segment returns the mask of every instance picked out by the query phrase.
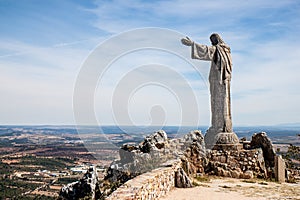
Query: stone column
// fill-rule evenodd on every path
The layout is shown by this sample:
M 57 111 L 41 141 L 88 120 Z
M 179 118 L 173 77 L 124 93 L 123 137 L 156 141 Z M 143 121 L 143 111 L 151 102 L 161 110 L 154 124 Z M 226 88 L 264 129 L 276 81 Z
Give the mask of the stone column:
M 275 156 L 275 180 L 280 183 L 285 182 L 285 171 L 286 167 L 285 166 L 285 162 L 280 155 L 279 156 Z

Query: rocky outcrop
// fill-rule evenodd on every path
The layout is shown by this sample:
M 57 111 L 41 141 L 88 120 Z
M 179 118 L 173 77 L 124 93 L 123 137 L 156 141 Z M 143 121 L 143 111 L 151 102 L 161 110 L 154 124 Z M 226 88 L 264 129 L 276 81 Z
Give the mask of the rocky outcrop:
M 119 152 L 120 156 L 120 160 L 114 161 L 107 171 L 107 175 L 103 178 L 111 184 L 119 186 L 131 179 L 139 175 L 161 167 L 166 161 L 173 160 L 181 160 L 182 169 L 176 170 L 176 179 L 172 180 L 176 182 L 176 187 L 192 187 L 192 182 L 189 176 L 197 173 L 204 172 L 203 161 L 206 156 L 204 138 L 200 131 L 192 131 L 182 138 L 180 138 L 169 140 L 166 133 L 164 131 L 160 130 L 148 136 L 138 145 L 131 145 L 125 144 L 121 147 Z M 107 191 L 105 193 L 109 194 L 111 192 Z
M 62 187 L 59 195 L 59 199 L 64 200 L 77 200 L 81 198 L 88 198 L 92 200 L 99 199 L 101 195 L 99 188 L 98 181 L 98 177 L 97 172 L 94 166 L 88 169 L 88 170 L 84 175 L 79 181 L 74 182 Z
M 190 174 L 204 173 L 204 168 L 206 161 L 206 150 L 205 145 L 204 138 L 200 131 L 192 131 L 183 137 L 184 143 L 184 157 L 181 158 L 183 162 L 183 164 L 187 167 L 186 171 Z
M 108 197 L 108 199 L 158 199 L 173 187 L 187 188 L 193 186 L 193 177 L 205 174 L 245 179 L 256 178 L 267 178 L 266 166 L 272 167 L 273 156 L 275 155 L 270 139 L 263 133 L 254 134 L 251 142 L 241 141 L 248 148 L 244 148 L 241 143 L 236 144 L 237 138 L 232 143 L 236 148 L 225 147 L 210 150 L 206 150 L 205 145 L 204 138 L 200 131 L 196 130 L 190 132 L 181 138 L 169 139 L 164 131 L 158 131 L 146 137 L 140 144 L 136 145 L 125 144 L 119 149 L 120 160 L 113 161 L 108 169 L 105 177 L 100 186 L 102 192 L 101 199 Z M 70 184 L 62 188 L 61 194 L 61 198 L 68 199 L 77 199 L 83 197 L 91 199 L 95 198 L 100 195 L 100 191 L 94 173 L 95 169 L 90 169 L 81 180 Z M 269 160 L 267 166 L 265 160 Z M 224 145 L 222 141 L 219 145 Z
M 175 172 L 175 187 L 182 188 L 189 188 L 193 187 L 192 182 L 191 180 L 182 168 L 180 168 L 176 171 Z
M 165 146 L 168 142 L 167 134 L 163 130 L 159 130 L 153 134 L 146 137 L 143 142 L 139 145 L 139 149 L 144 153 L 149 153 L 152 151 L 156 151 L 165 147 Z
M 177 159 L 181 159 L 185 160 L 190 163 L 190 167 L 187 172 L 189 174 L 200 172 L 204 172 L 203 165 L 202 166 L 203 161 L 206 156 L 206 152 L 205 147 L 204 138 L 200 131 L 192 131 L 186 135 L 182 138 L 175 139 L 169 140 L 166 133 L 164 131 L 160 130 L 146 137 L 143 142 L 138 145 L 131 145 L 125 144 L 121 147 L 119 152 L 120 156 L 120 160 L 114 161 L 109 168 L 106 175 L 105 180 L 109 180 L 111 182 L 117 182 L 123 183 L 132 178 L 138 175 L 159 167 L 160 165 L 168 160 Z
M 206 154 L 206 150 L 205 146 L 204 137 L 201 132 L 202 131 L 196 130 L 190 132 L 183 137 L 183 142 L 185 147 L 184 150 L 185 150 L 191 147 L 192 146 L 197 146 L 200 154 L 203 156 L 207 155 Z
M 263 156 L 265 161 L 266 168 L 273 168 L 275 164 L 274 165 L 275 157 L 276 153 L 275 153 L 271 140 L 268 138 L 266 133 L 265 132 L 261 132 L 259 133 L 255 133 L 252 137 L 251 143 L 250 144 L 251 148 L 255 149 L 256 148 L 261 148 L 263 152 Z
M 266 171 L 263 151 L 261 147 L 253 149 L 240 149 L 238 148 L 206 151 L 204 138 L 200 131 L 192 131 L 181 138 L 169 140 L 163 132 L 156 132 L 154 135 L 146 137 L 144 141 L 137 146 L 124 145 L 121 149 L 125 152 L 120 153 L 121 160 L 118 162 L 124 166 L 132 165 L 139 166 L 140 164 L 145 165 L 156 162 L 156 169 L 141 175 L 128 181 L 114 192 L 110 195 L 109 199 L 118 199 L 122 198 L 131 199 L 147 198 L 154 199 L 159 199 L 164 192 L 168 191 L 173 187 L 187 188 L 193 186 L 192 179 L 195 175 L 204 174 L 238 178 L 249 179 L 257 177 L 262 178 L 266 178 Z M 155 161 L 157 158 L 161 161 L 171 159 L 176 159 L 181 162 L 177 164 L 176 170 L 171 163 L 166 173 L 163 169 L 161 163 Z M 132 182 L 135 180 L 139 183 L 138 186 Z M 165 167 L 169 165 L 164 163 Z M 114 168 L 113 164 L 110 168 Z M 130 172 L 127 175 L 128 179 Z
M 168 140 L 167 135 L 164 131 L 160 130 L 146 137 L 143 142 L 141 142 L 138 146 L 125 144 L 119 149 L 120 160 L 114 161 L 110 166 L 107 172 L 105 179 L 111 182 L 116 182 L 123 183 L 132 178 L 138 175 L 146 172 L 156 168 L 163 162 L 167 159 L 164 159 L 165 151 L 164 151 L 168 144 Z

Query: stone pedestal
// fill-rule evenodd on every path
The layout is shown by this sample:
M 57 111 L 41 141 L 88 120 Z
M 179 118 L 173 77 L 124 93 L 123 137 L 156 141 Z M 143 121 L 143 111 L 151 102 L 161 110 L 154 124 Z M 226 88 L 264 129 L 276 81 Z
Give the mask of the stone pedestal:
M 239 150 L 243 149 L 243 145 L 239 143 L 239 140 L 237 136 L 234 132 L 227 133 L 225 132 L 220 132 L 222 133 L 218 133 L 215 137 L 215 145 L 213 146 L 213 150 L 226 150 L 224 151 L 233 150 Z

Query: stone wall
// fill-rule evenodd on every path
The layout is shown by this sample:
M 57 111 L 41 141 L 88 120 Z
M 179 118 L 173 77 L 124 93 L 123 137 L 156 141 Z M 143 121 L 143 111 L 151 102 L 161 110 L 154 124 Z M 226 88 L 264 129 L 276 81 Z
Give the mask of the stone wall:
M 165 167 L 161 167 L 140 175 L 128 181 L 121 186 L 108 197 L 105 199 L 110 200 L 144 200 L 149 199 L 153 200 L 158 199 L 166 194 L 170 190 L 175 187 L 175 174 L 181 167 L 181 163 L 180 159 L 175 161 L 172 161 L 168 164 L 165 165 Z
M 252 178 L 256 177 L 261 178 L 265 178 L 267 174 L 266 175 L 266 171 L 262 149 L 258 148 L 257 149 L 247 150 L 232 151 L 212 150 L 208 155 L 209 162 L 206 168 L 206 173 L 213 175 L 228 177 L 237 178 Z

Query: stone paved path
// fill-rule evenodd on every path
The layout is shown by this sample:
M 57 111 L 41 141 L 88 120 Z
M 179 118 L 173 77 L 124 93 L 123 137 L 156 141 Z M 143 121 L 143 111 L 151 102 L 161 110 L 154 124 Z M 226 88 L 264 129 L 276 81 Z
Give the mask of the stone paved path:
M 264 182 L 259 180 L 246 182 L 242 180 L 226 178 L 218 179 L 219 178 L 211 180 L 212 181 L 208 183 L 199 183 L 202 185 L 192 188 L 177 188 L 171 191 L 163 198 L 160 199 L 163 200 L 220 200 L 218 199 L 227 200 L 286 200 L 300 200 L 300 184 L 288 184 L 286 183 L 280 184 L 272 182 Z

